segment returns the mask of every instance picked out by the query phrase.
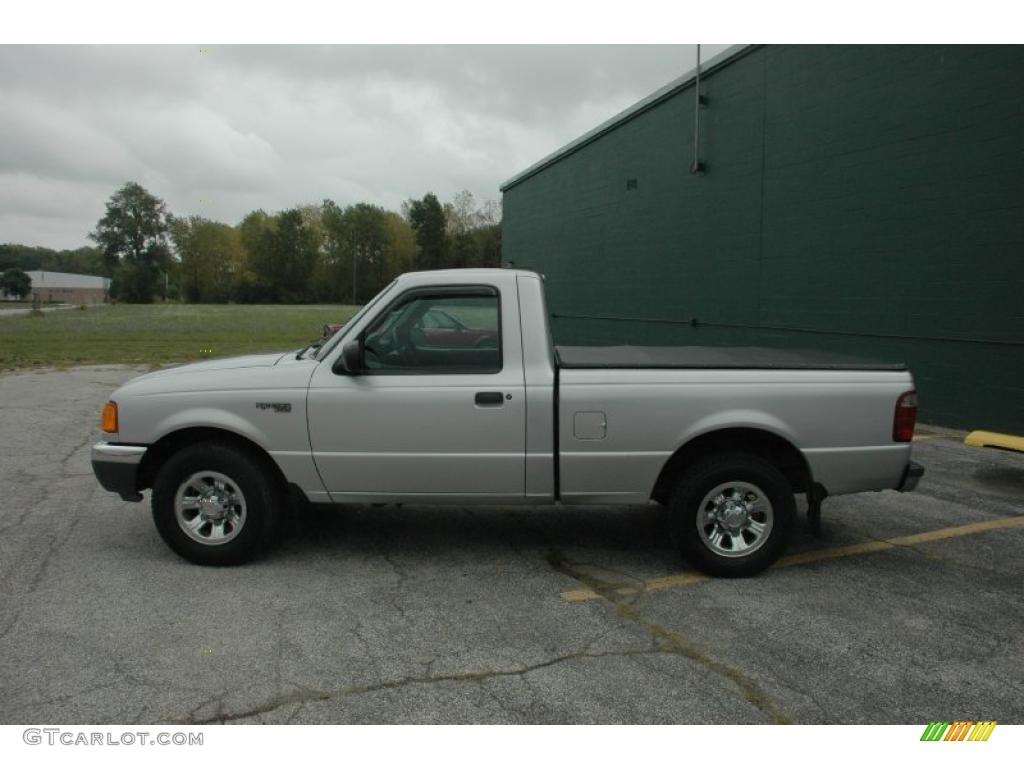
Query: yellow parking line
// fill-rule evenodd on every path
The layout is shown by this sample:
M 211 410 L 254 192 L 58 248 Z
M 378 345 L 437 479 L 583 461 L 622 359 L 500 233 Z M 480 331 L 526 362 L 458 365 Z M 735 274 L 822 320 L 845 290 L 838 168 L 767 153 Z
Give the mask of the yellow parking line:
M 891 549 L 898 545 L 886 540 L 873 540 L 853 544 L 819 550 L 813 550 L 781 558 L 774 567 L 788 567 L 827 560 L 874 553 Z
M 643 582 L 642 587 L 637 588 L 625 586 L 610 590 L 616 595 L 627 596 L 641 592 L 656 591 L 669 588 L 697 583 L 711 579 L 707 575 L 697 572 L 684 572 L 654 579 Z M 594 599 L 602 596 L 591 590 L 587 589 L 565 591 L 561 593 L 562 598 L 569 602 L 574 602 Z
M 1011 527 L 1024 526 L 1024 515 L 977 522 L 973 523 L 888 539 L 898 546 L 904 546 L 984 532 L 991 530 Z
M 999 529 L 1024 526 L 1024 515 L 988 520 L 886 539 L 874 540 L 836 547 L 805 552 L 785 557 L 779 560 L 772 568 L 783 568 L 839 558 L 861 555 L 890 550 L 898 547 L 942 540 Z M 617 595 L 626 596 L 656 591 L 708 581 L 711 577 L 698 572 L 688 571 L 645 581 L 637 587 L 623 586 L 610 590 Z M 601 598 L 601 594 L 589 589 L 563 591 L 560 596 L 569 603 Z

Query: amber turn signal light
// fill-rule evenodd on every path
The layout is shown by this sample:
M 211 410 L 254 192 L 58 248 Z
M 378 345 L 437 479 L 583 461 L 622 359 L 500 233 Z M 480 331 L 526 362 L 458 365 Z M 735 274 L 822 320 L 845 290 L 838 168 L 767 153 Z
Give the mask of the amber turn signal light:
M 103 408 L 101 420 L 101 425 L 102 431 L 109 433 L 118 433 L 118 408 L 116 402 L 110 400 Z

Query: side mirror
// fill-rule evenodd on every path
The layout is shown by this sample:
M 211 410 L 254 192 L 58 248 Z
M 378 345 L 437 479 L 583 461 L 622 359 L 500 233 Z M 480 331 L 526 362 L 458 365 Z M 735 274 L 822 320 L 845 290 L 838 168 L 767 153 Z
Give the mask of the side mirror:
M 361 338 L 357 338 L 349 341 L 343 345 L 341 354 L 338 359 L 333 369 L 335 373 L 341 373 L 349 375 L 360 375 L 363 371 L 363 347 Z

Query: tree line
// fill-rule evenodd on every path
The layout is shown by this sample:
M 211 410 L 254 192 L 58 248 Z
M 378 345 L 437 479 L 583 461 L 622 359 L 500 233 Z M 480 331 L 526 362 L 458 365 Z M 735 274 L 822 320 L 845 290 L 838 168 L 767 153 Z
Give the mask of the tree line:
M 0 244 L 0 271 L 15 269 L 25 271 L 38 270 L 109 276 L 104 274 L 102 255 L 98 248 L 87 246 L 72 250 L 56 250 L 40 247 L 9 243 Z
M 501 266 L 500 208 L 493 200 L 479 207 L 470 192 L 463 191 L 444 204 L 432 193 L 405 202 L 399 212 L 362 202 L 342 207 L 328 198 L 318 205 L 297 206 L 275 213 L 253 210 L 235 227 L 197 215 L 178 217 L 169 212 L 164 202 L 133 181 L 118 189 L 106 203 L 106 211 L 89 237 L 97 245 L 66 252 L 13 244 L 0 245 L 0 268 L 38 269 L 100 275 L 112 278 L 111 298 L 139 304 L 167 298 L 196 303 L 363 303 L 400 273 L 416 269 Z

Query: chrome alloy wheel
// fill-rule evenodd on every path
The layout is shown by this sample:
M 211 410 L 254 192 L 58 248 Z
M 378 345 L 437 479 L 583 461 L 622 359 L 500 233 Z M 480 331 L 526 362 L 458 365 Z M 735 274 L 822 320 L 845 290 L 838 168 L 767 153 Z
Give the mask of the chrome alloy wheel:
M 233 540 L 241 531 L 246 521 L 246 505 L 244 496 L 236 483 L 224 474 L 212 471 L 201 471 L 193 474 L 180 484 L 174 498 L 174 508 L 176 520 L 184 533 L 193 540 L 205 545 L 221 545 Z
M 746 482 L 734 481 L 718 485 L 705 495 L 698 509 L 696 523 L 701 540 L 714 554 L 729 558 L 746 556 L 761 548 L 769 538 L 773 524 L 773 508 L 765 493 L 755 485 Z

